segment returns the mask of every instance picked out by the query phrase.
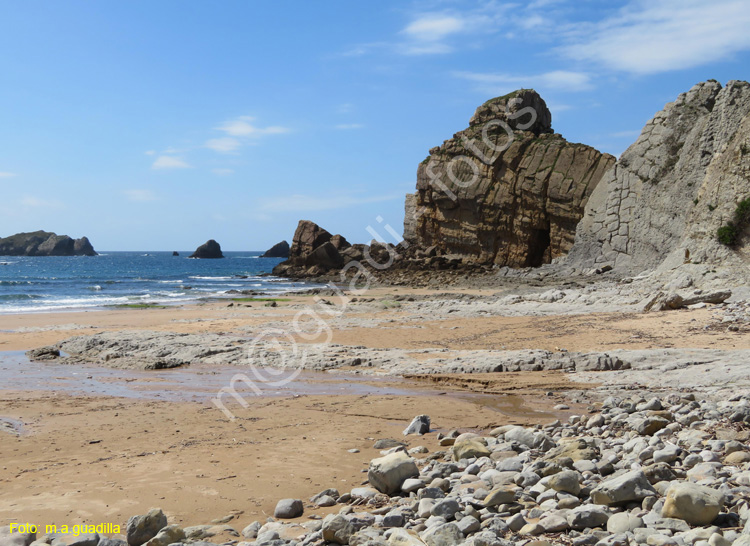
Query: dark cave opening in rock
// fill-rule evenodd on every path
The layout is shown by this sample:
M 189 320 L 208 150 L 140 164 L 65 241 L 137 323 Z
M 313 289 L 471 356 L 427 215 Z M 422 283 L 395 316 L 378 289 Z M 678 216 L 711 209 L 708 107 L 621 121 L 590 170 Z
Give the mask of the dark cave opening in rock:
M 548 262 L 548 251 L 550 244 L 550 230 L 549 227 L 545 229 L 534 229 L 529 240 L 527 257 L 525 267 L 538 267 Z

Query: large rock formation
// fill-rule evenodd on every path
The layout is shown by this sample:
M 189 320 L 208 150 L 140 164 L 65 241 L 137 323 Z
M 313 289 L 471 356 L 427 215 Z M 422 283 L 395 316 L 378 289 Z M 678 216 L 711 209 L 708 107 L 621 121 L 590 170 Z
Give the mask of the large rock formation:
M 576 226 L 583 214 L 583 207 L 604 173 L 613 165 L 615 158 L 584 145 L 569 143 L 551 129 L 551 115 L 542 98 L 534 90 L 520 90 L 505 96 L 490 100 L 477 109 L 467 128 L 433 149 L 417 170 L 417 193 L 406 196 L 404 238 L 411 248 L 461 258 L 463 262 L 506 265 L 514 267 L 539 266 L 567 253 L 573 243 Z
M 290 253 L 290 247 L 288 242 L 285 240 L 278 243 L 264 253 L 261 257 L 266 258 L 288 258 Z
M 636 273 L 657 269 L 669 271 L 687 264 L 707 264 L 740 265 L 746 261 L 746 236 L 740 233 L 739 244 L 732 248 L 719 243 L 716 230 L 732 220 L 739 202 L 750 197 L 750 88 L 748 82 L 730 81 L 724 89 L 718 82 L 711 80 L 697 85 L 668 105 L 647 123 L 637 141 L 624 152 L 614 168 L 608 171 L 589 199 L 583 220 L 579 223 L 575 243 L 565 263 L 577 268 L 589 268 L 607 264 L 622 273 Z
M 195 252 L 189 258 L 204 259 L 219 259 L 224 257 L 219 243 L 212 239 L 197 248 Z
M 288 260 L 277 265 L 273 270 L 273 275 L 299 277 L 308 277 L 317 276 L 331 271 L 340 269 L 349 261 L 354 259 L 361 260 L 364 245 L 351 245 L 342 235 L 333 235 L 310 220 L 300 220 L 293 238 Z
M 0 238 L 0 255 L 13 256 L 96 256 L 97 254 L 86 236 L 75 240 L 66 235 L 58 235 L 51 232 L 37 231 L 29 233 L 21 233 L 5 238 Z

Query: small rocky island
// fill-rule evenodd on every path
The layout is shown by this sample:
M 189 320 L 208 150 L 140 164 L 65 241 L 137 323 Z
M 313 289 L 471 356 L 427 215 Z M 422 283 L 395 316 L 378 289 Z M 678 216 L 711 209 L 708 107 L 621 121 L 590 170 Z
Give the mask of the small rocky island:
M 264 253 L 261 257 L 264 258 L 289 258 L 290 252 L 290 247 L 289 243 L 285 239 L 272 247 Z
M 195 252 L 189 258 L 204 259 L 215 259 L 224 258 L 221 248 L 219 243 L 212 239 L 211 239 L 197 248 Z
M 87 236 L 79 239 L 74 239 L 66 235 L 58 235 L 52 232 L 40 231 L 25 233 L 20 233 L 0 239 L 0 255 L 7 256 L 98 256 Z

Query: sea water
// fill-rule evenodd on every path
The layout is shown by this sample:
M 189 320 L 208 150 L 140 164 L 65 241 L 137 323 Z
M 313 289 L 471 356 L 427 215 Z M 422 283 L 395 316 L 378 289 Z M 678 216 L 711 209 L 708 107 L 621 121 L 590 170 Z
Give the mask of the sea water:
M 181 252 L 176 258 L 171 252 L 102 252 L 96 257 L 22 257 L 0 256 L 0 313 L 41 312 L 93 308 L 132 304 L 171 304 L 186 303 L 208 298 L 235 297 L 244 292 L 271 296 L 285 291 L 315 286 L 267 275 L 282 260 L 277 258 L 260 258 L 260 252 L 224 252 L 226 258 L 203 260 L 187 258 L 191 252 Z

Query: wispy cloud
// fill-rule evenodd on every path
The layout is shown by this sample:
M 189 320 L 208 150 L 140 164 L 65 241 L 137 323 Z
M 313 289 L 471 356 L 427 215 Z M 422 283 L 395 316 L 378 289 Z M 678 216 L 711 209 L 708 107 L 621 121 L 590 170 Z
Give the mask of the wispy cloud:
M 250 116 L 241 116 L 235 119 L 225 122 L 215 129 L 225 132 L 228 135 L 234 137 L 247 137 L 260 136 L 274 134 L 281 134 L 290 132 L 289 128 L 278 126 L 258 127 L 253 124 L 254 118 Z
M 155 201 L 158 199 L 156 195 L 153 191 L 146 189 L 130 189 L 122 191 L 128 200 L 135 202 L 146 202 Z
M 343 195 L 322 197 L 309 195 L 295 194 L 262 201 L 259 206 L 259 210 L 265 212 L 303 212 L 329 210 L 345 208 L 363 204 L 388 201 L 400 199 L 404 197 L 400 194 L 364 197 L 360 196 L 349 196 Z
M 341 124 L 335 125 L 334 129 L 341 130 L 348 130 L 361 129 L 365 127 L 363 124 L 357 123 L 351 123 L 347 124 Z
M 567 91 L 572 92 L 588 90 L 592 87 L 591 78 L 589 74 L 582 72 L 556 70 L 540 74 L 530 75 L 520 75 L 468 72 L 453 72 L 454 77 L 475 82 L 478 90 L 488 94 L 498 95 L 522 87 L 528 88 L 532 87 L 544 90 Z
M 507 15 L 511 8 L 517 9 L 517 5 L 503 4 L 490 0 L 479 2 L 469 9 L 427 10 L 413 13 L 403 27 L 391 40 L 362 43 L 351 47 L 341 55 L 345 57 L 357 57 L 379 51 L 385 51 L 392 54 L 413 56 L 447 54 L 454 51 L 467 41 L 466 36 L 471 37 L 472 47 L 478 36 L 496 34 L 509 23 Z
M 501 11 L 496 9 L 490 10 L 482 9 L 460 12 L 430 12 L 417 14 L 401 31 L 400 35 L 404 38 L 402 42 L 396 45 L 395 51 L 400 54 L 411 55 L 430 55 L 450 53 L 455 50 L 455 45 L 450 39 L 463 35 L 498 31 L 500 27 L 496 24 Z
M 702 0 L 631 0 L 619 13 L 602 21 L 579 25 L 567 35 L 568 44 L 558 49 L 563 55 L 578 61 L 590 62 L 612 69 L 637 74 L 650 74 L 694 67 L 727 59 L 736 53 L 750 49 L 750 11 L 746 0 L 715 0 L 709 3 Z
M 234 174 L 235 170 L 228 168 L 215 168 L 211 170 L 212 173 L 221 176 L 228 176 Z
M 246 145 L 255 144 L 259 138 L 269 135 L 276 135 L 290 132 L 290 128 L 279 126 L 273 126 L 259 127 L 254 123 L 255 118 L 248 116 L 241 116 L 223 123 L 213 129 L 222 132 L 227 136 L 209 139 L 204 143 L 204 147 L 211 149 L 219 153 L 235 153 Z
M 232 153 L 237 151 L 243 144 L 238 139 L 230 137 L 224 137 L 222 138 L 211 139 L 205 142 L 205 147 L 220 153 Z
M 161 155 L 156 159 L 152 165 L 152 169 L 160 170 L 171 169 L 182 169 L 191 168 L 193 167 L 180 157 L 164 155 Z
M 8 172 L 0 172 L 0 178 L 11 178 L 17 176 L 16 173 Z

